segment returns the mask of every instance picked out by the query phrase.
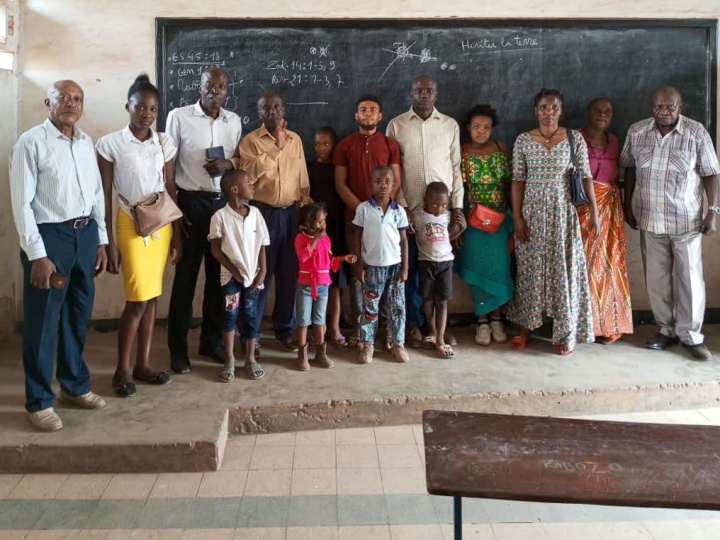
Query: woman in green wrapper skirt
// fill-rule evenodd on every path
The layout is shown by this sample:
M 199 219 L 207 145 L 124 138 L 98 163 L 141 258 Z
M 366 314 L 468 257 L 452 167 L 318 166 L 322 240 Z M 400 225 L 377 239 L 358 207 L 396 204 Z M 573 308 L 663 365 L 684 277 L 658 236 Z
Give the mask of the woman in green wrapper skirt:
M 513 298 L 514 284 L 510 271 L 510 241 L 512 233 L 512 220 L 506 200 L 507 187 L 511 177 L 511 169 L 506 144 L 491 139 L 493 129 L 497 124 L 497 113 L 491 106 L 483 104 L 474 106 L 466 115 L 466 124 L 471 140 L 463 145 L 461 166 L 465 188 L 465 212 L 468 216 L 473 203 L 507 214 L 496 233 L 489 233 L 469 225 L 458 242 L 460 249 L 456 261 L 456 272 L 470 286 L 477 323 L 475 342 L 480 345 L 489 345 L 491 341 L 502 343 L 507 341 L 503 323 L 503 306 Z

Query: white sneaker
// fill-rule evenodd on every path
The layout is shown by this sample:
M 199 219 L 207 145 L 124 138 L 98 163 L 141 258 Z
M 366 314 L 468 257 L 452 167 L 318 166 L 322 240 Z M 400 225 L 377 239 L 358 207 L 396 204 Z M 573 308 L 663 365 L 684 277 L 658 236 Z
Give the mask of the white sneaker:
M 61 392 L 61 400 L 66 404 L 75 406 L 79 408 L 92 410 L 101 408 L 106 406 L 106 401 L 101 397 L 96 394 L 89 392 L 79 396 L 73 396 L 64 392 Z
M 28 417 L 30 422 L 35 429 L 39 431 L 48 432 L 56 431 L 62 429 L 63 425 L 62 421 L 55 411 L 53 407 L 34 412 L 29 412 Z
M 476 333 L 474 339 L 475 343 L 479 345 L 486 346 L 490 344 L 491 340 L 491 331 L 490 326 L 486 323 L 481 323 L 477 325 Z
M 499 321 L 490 321 L 490 327 L 491 331 L 493 340 L 497 343 L 503 343 L 507 342 L 507 335 L 505 331 L 503 322 L 498 320 Z

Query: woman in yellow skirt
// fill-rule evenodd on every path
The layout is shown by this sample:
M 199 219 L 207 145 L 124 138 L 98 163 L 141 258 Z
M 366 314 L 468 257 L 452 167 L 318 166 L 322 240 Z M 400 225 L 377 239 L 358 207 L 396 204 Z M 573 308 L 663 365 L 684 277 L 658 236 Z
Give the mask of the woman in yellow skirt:
M 178 150 L 172 138 L 155 132 L 151 127 L 157 116 L 159 97 L 158 89 L 151 84 L 147 75 L 141 73 L 129 89 L 126 109 L 129 114 L 129 124 L 125 129 L 100 138 L 96 147 L 105 196 L 106 220 L 109 241 L 108 250 L 108 272 L 116 274 L 122 271 L 126 302 L 120 321 L 118 340 L 118 360 L 112 383 L 114 391 L 121 397 L 133 397 L 137 392 L 133 379 L 157 385 L 167 384 L 171 379 L 167 372 L 155 370 L 150 364 L 150 352 L 156 314 L 157 299 L 162 293 L 162 282 L 169 251 L 173 250 L 173 264 L 182 256 L 178 221 L 166 226 L 150 236 L 142 237 L 136 233 L 131 211 L 132 206 L 165 189 L 175 201 L 176 197 L 173 160 Z M 113 187 L 119 194 L 115 236 L 112 221 Z M 135 364 L 131 370 L 131 351 L 137 335 L 137 348 Z

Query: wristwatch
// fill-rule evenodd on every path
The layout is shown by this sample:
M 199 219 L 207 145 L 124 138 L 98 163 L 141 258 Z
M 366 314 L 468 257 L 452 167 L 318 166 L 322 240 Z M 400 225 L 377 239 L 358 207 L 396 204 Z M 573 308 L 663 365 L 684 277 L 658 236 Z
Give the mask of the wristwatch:
M 717 215 L 720 215 L 720 206 L 709 206 L 708 209 L 708 211 L 712 212 Z

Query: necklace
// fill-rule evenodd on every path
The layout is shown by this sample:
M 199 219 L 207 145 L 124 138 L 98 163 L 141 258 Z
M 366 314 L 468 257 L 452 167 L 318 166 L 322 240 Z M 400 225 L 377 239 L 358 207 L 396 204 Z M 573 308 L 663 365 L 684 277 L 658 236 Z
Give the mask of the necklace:
M 552 138 L 556 135 L 560 128 L 560 126 L 558 126 L 552 134 L 548 137 L 543 133 L 540 127 L 538 127 L 538 131 L 542 137 L 543 137 L 546 144 L 550 142 Z

